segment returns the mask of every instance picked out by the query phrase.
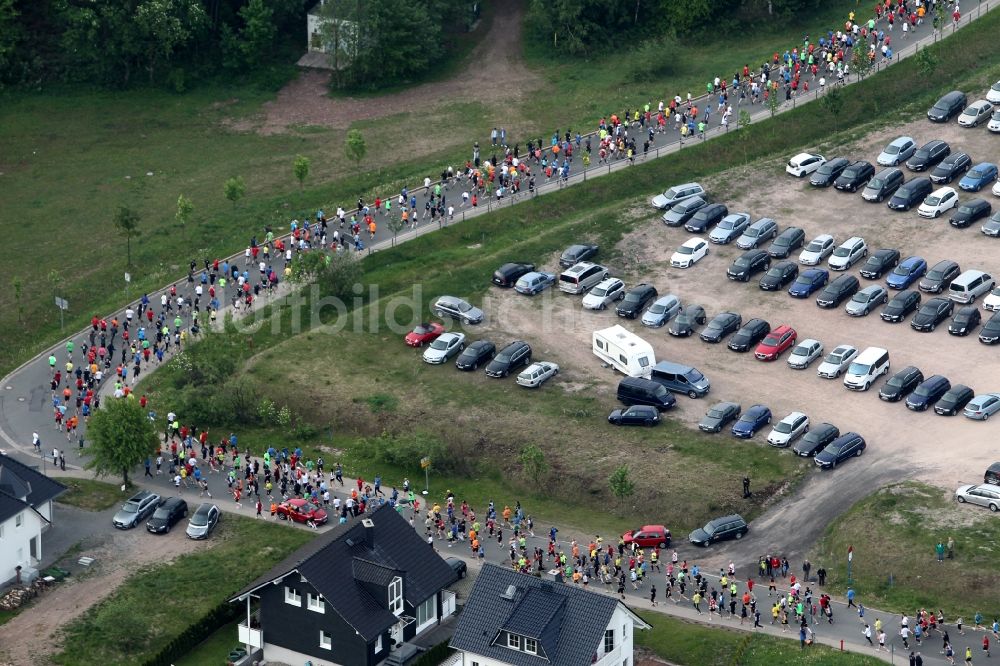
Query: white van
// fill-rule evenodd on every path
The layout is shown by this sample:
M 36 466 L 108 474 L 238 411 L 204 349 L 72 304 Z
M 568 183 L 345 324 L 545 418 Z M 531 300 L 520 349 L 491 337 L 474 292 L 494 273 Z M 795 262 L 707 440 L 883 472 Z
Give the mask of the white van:
M 627 376 L 649 378 L 653 367 L 656 362 L 652 346 L 643 339 L 618 324 L 606 329 L 595 331 L 593 335 L 593 353 L 600 359 Z
M 880 376 L 888 373 L 890 366 L 889 354 L 887 350 L 875 347 L 868 347 L 851 362 L 843 381 L 845 387 L 851 390 L 860 391 L 867 391 L 875 380 Z
M 573 294 L 580 294 L 589 290 L 608 277 L 608 270 L 603 266 L 589 262 L 580 262 L 561 273 L 559 277 L 559 290 Z
M 964 272 L 955 279 L 949 286 L 949 299 L 961 303 L 972 303 L 978 297 L 993 289 L 995 282 L 991 275 L 982 271 L 972 269 Z

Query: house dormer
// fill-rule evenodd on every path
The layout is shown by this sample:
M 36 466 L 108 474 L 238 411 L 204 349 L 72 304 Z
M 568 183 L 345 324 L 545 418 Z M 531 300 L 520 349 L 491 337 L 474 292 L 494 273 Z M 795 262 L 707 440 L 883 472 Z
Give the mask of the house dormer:
M 354 579 L 361 585 L 378 604 L 398 617 L 404 612 L 404 580 L 403 573 L 387 565 L 359 557 L 353 557 L 352 562 L 352 571 Z
M 554 586 L 550 583 L 544 583 L 539 587 L 523 588 L 511 584 L 499 595 L 502 603 L 507 602 L 512 606 L 512 610 L 494 640 L 493 645 L 540 657 L 547 660 L 556 653 L 558 641 L 565 614 L 567 600 L 565 596 L 556 593 Z

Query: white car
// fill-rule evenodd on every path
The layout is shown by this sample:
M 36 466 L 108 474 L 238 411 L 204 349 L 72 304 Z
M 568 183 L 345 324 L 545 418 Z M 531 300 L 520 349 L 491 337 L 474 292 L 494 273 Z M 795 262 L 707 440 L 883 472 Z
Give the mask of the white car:
M 994 104 L 1000 104 L 1000 81 L 998 81 L 992 85 L 989 91 L 986 96 L 986 100 Z
M 978 100 L 968 106 L 958 117 L 958 124 L 965 127 L 975 127 L 990 117 L 994 109 L 993 104 L 986 100 Z
M 770 445 L 778 447 L 788 447 L 795 439 L 809 431 L 809 419 L 807 415 L 801 412 L 792 412 L 776 424 L 774 426 L 767 437 L 767 441 Z
M 984 300 L 982 304 L 983 309 L 995 312 L 1000 311 L 1000 288 L 994 288 Z
M 980 484 L 976 485 L 964 485 L 959 487 L 956 491 L 955 495 L 958 503 L 968 503 L 986 507 L 993 512 L 1000 510 L 1000 486 L 989 484 Z
M 559 371 L 559 367 L 556 363 L 541 361 L 543 362 L 534 362 L 517 376 L 516 381 L 519 385 L 531 388 L 536 388 L 550 378 L 556 375 Z
M 991 191 L 994 196 L 1000 197 L 1000 179 L 998 179 L 994 184 L 991 190 Z
M 826 158 L 820 154 L 800 153 L 790 159 L 785 168 L 786 173 L 790 174 L 796 177 L 802 178 L 817 170 L 820 166 L 826 162 Z
M 625 294 L 625 286 L 622 280 L 615 278 L 606 278 L 595 286 L 586 294 L 582 300 L 582 305 L 585 309 L 602 310 L 612 303 L 623 298 Z
M 941 187 L 934 191 L 924 199 L 918 209 L 918 213 L 921 217 L 930 218 L 936 218 L 941 214 L 955 207 L 958 202 L 958 195 L 956 190 L 951 187 Z
M 992 132 L 1000 132 L 1000 109 L 995 109 L 992 114 L 989 122 L 987 125 L 987 129 Z
M 683 243 L 671 257 L 670 263 L 672 267 L 679 268 L 687 268 L 691 266 L 707 255 L 709 251 L 709 244 L 705 239 L 697 237 L 692 237 Z
M 839 345 L 825 357 L 818 369 L 817 373 L 819 377 L 834 379 L 839 378 L 842 372 L 847 369 L 853 359 L 858 355 L 859 351 L 856 347 L 849 345 Z
M 442 334 L 433 341 L 425 351 L 423 355 L 423 359 L 426 363 L 433 364 L 442 364 L 446 362 L 451 358 L 461 352 L 465 347 L 465 333 L 460 333 L 449 332 Z
M 824 350 L 823 344 L 814 339 L 807 339 L 798 343 L 792 350 L 787 360 L 787 364 L 794 369 L 805 369 L 815 360 L 821 356 Z
M 821 234 L 812 240 L 801 252 L 798 260 L 800 264 L 811 266 L 819 265 L 833 252 L 835 244 L 834 237 L 828 234 Z
M 833 270 L 839 271 L 848 269 L 855 263 L 863 257 L 867 255 L 868 249 L 864 239 L 860 237 L 851 237 L 835 249 L 829 259 L 828 265 Z

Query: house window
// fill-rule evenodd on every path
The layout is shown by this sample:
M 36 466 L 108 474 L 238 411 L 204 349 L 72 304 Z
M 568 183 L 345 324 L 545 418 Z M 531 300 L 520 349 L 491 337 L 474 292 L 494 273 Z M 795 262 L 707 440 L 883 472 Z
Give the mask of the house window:
M 383 639 L 381 634 L 377 638 L 374 649 L 374 651 L 376 654 L 382 651 L 383 647 Z
M 417 625 L 422 626 L 425 622 L 436 620 L 436 596 L 432 596 L 420 605 L 417 609 Z
M 301 594 L 296 590 L 285 585 L 284 591 L 285 595 L 285 603 L 299 607 L 301 607 L 302 603 Z
M 508 647 L 517 650 L 521 650 L 521 636 L 514 634 L 508 633 L 507 640 Z
M 396 615 L 403 613 L 403 583 L 401 577 L 394 577 L 390 583 L 388 590 L 388 596 L 389 610 Z
M 604 638 L 604 652 L 609 653 L 613 651 L 615 647 L 615 633 L 613 629 L 609 629 L 605 631 Z
M 314 595 L 311 593 L 307 593 L 307 606 L 309 610 L 320 613 L 325 613 L 325 606 L 323 598 L 321 595 Z
M 320 630 L 319 647 L 326 649 L 332 649 L 332 638 L 331 634 L 325 631 Z
M 22 526 L 23 522 L 23 514 L 19 512 L 16 516 L 15 521 L 15 527 L 19 527 Z
M 533 654 L 537 654 L 537 641 L 534 639 L 525 637 L 524 640 L 524 651 Z

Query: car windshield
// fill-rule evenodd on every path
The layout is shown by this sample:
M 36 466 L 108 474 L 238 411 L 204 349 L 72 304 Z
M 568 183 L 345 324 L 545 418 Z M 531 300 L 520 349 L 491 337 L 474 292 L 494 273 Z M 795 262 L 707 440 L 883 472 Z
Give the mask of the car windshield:
M 458 301 L 455 305 L 460 312 L 465 312 L 469 311 L 472 307 L 471 305 L 463 301 Z
M 1000 109 L 998 109 L 993 112 L 991 116 L 991 120 L 996 121 L 1000 121 Z
M 208 512 L 199 512 L 195 513 L 191 519 L 190 524 L 197 527 L 204 526 L 208 524 Z
M 858 173 L 858 169 L 854 168 L 848 168 L 843 172 L 842 176 L 845 178 L 852 178 L 856 177 Z
M 166 507 L 160 507 L 154 512 L 153 517 L 155 520 L 156 518 L 163 519 L 168 518 L 170 514 L 170 509 Z
M 958 212 L 961 213 L 965 214 L 969 214 L 973 213 L 973 208 L 970 208 L 972 207 L 965 205 L 963 205 L 959 207 Z
M 891 155 L 897 154 L 900 150 L 899 146 L 892 144 L 890 144 L 885 148 L 884 153 Z
M 833 167 L 829 163 L 825 163 L 825 164 L 819 167 L 816 174 L 825 175 L 829 175 L 833 172 Z
M 773 277 L 781 277 L 785 272 L 784 267 L 774 267 L 767 271 L 766 275 Z
M 927 273 L 926 278 L 932 280 L 938 280 L 944 278 L 944 271 L 937 269 L 933 269 Z
M 747 258 L 741 257 L 734 260 L 734 265 L 741 268 L 744 268 L 750 265 L 750 261 Z
M 909 275 L 912 271 L 914 267 L 901 264 L 895 268 L 892 272 L 895 275 L 901 276 L 905 276 Z
M 707 412 L 707 416 L 711 418 L 715 418 L 722 419 L 725 415 L 725 411 L 721 409 L 712 408 Z
M 869 183 L 868 187 L 877 189 L 883 186 L 884 182 L 881 178 L 873 178 Z
M 730 230 L 734 229 L 736 225 L 735 221 L 729 220 L 724 219 L 719 223 L 718 228 L 722 230 Z
M 943 197 L 932 195 L 927 197 L 924 203 L 931 206 L 936 205 L 940 203 Z
M 510 360 L 510 353 L 503 353 L 496 355 L 495 360 L 500 363 L 508 363 Z
M 795 284 L 802 285 L 811 285 L 814 279 L 812 275 L 801 275 L 795 280 Z
M 716 527 L 712 523 L 708 523 L 703 527 L 703 531 L 709 536 L 713 536 L 716 531 Z
M 968 176 L 971 178 L 982 178 L 984 175 L 983 171 L 979 169 L 973 169 L 969 171 Z
M 747 237 L 755 237 L 759 235 L 760 231 L 757 227 L 750 226 L 744 233 Z
M 792 356 L 807 356 L 809 353 L 809 348 L 804 346 L 799 346 L 794 348 L 792 352 Z
M 673 207 L 674 212 L 683 214 L 689 211 L 697 206 L 697 199 L 692 199 L 692 200 L 680 203 Z
M 928 158 L 930 154 L 929 150 L 920 148 L 913 154 L 913 159 L 919 161 Z
M 968 107 L 963 111 L 963 115 L 975 116 L 978 115 L 978 108 L 974 107 Z
M 850 255 L 851 250 L 850 248 L 841 246 L 836 249 L 833 254 L 837 257 L 846 257 Z
M 826 452 L 834 455 L 839 454 L 842 448 L 842 445 L 832 443 L 826 447 Z
M 969 321 L 969 316 L 964 314 L 958 313 L 960 314 L 955 315 L 954 320 L 955 324 L 967 324 Z
M 427 325 L 417 325 L 413 330 L 413 333 L 418 334 L 425 334 L 430 332 L 431 328 Z
M 122 506 L 122 511 L 125 513 L 136 513 L 138 510 L 138 505 L 130 502 Z
M 886 384 L 887 387 L 898 388 L 902 387 L 904 382 L 904 378 L 899 376 L 894 376 L 888 380 Z
M 641 294 L 631 293 L 625 296 L 624 302 L 629 303 L 635 303 L 641 300 L 642 296 Z
M 679 247 L 678 252 L 680 254 L 690 255 L 693 254 L 693 249 L 689 246 L 683 245 Z
M 931 391 L 931 387 L 927 386 L 927 385 L 922 383 L 922 384 L 918 386 L 914 392 L 917 396 L 925 397 L 929 395 Z
M 822 251 L 824 247 L 824 243 L 820 241 L 813 240 L 807 247 L 807 251 L 812 252 L 818 252 Z
M 448 340 L 439 337 L 431 344 L 430 348 L 436 350 L 444 350 L 448 348 Z
M 781 421 L 774 426 L 775 432 L 779 433 L 786 434 L 790 433 L 792 429 L 790 424 L 784 421 Z
M 773 244 L 776 246 L 782 246 L 789 245 L 792 241 L 791 237 L 784 236 L 780 236 L 775 239 Z
M 763 344 L 769 346 L 774 346 L 778 344 L 780 336 L 772 334 L 770 334 L 763 340 Z
M 855 362 L 850 365 L 848 369 L 848 374 L 855 375 L 864 375 L 868 374 L 869 366 L 865 364 Z
M 602 297 L 608 293 L 608 289 L 603 287 L 598 286 L 594 288 L 591 292 L 592 295 Z
M 659 303 L 654 303 L 650 308 L 648 312 L 652 314 L 661 314 L 667 311 L 666 305 Z

